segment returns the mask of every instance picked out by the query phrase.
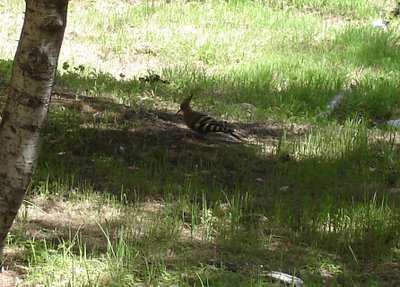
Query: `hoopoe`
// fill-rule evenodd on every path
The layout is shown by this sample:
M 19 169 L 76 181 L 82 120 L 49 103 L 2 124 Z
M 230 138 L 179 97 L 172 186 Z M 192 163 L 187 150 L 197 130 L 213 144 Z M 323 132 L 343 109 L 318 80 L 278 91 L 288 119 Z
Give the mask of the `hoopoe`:
M 183 114 L 183 119 L 186 125 L 191 129 L 201 134 L 204 134 L 212 132 L 220 132 L 228 134 L 241 141 L 243 141 L 241 137 L 237 135 L 233 129 L 226 126 L 224 122 L 217 121 L 217 120 L 203 113 L 196 111 L 192 109 L 190 104 L 193 97 L 193 93 L 191 96 L 186 99 L 181 103 L 179 111 L 175 114 L 178 115 L 182 110 Z
M 157 74 L 149 74 L 148 76 L 142 77 L 139 78 L 139 81 L 143 83 L 143 82 L 147 82 L 151 84 L 153 84 L 159 82 L 166 84 L 170 83 L 169 82 L 165 80 L 164 80 Z

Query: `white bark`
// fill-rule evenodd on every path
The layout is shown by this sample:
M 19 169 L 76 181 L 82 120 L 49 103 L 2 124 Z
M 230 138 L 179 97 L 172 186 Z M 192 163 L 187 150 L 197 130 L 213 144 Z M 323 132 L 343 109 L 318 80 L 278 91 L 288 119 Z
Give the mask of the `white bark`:
M 26 0 L 26 10 L 24 23 L 13 64 L 9 95 L 4 109 L 0 126 L 0 267 L 3 259 L 3 251 L 6 237 L 23 199 L 25 192 L 36 166 L 40 150 L 42 133 L 46 119 L 60 50 L 65 30 L 68 0 Z

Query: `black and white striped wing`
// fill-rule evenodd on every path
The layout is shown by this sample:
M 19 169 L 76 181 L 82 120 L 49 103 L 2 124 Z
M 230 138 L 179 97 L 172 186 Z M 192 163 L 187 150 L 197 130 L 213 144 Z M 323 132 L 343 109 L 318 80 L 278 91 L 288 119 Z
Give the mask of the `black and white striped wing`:
M 209 116 L 204 114 L 204 115 L 199 116 L 195 121 L 194 120 L 191 126 L 188 126 L 192 129 L 200 133 L 217 132 L 222 132 L 226 133 L 233 132 L 233 130 L 227 127 L 226 127 L 224 123 L 220 122 Z

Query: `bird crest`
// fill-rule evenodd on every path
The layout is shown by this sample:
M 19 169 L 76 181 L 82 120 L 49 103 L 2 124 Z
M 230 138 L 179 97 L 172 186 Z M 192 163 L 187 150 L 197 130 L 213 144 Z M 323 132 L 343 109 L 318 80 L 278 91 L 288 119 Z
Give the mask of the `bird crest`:
M 180 108 L 176 114 L 177 116 L 181 111 L 183 112 L 191 110 L 191 108 L 190 104 L 193 97 L 193 94 L 192 94 L 187 98 L 180 104 Z

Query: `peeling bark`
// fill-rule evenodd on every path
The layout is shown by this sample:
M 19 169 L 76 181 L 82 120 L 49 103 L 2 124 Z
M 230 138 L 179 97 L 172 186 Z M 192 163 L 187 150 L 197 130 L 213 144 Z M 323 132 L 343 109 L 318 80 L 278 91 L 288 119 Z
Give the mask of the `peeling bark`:
M 0 268 L 3 263 L 3 251 L 7 235 L 20 207 L 30 180 L 37 164 L 41 143 L 42 133 L 46 120 L 60 51 L 66 25 L 68 0 L 26 0 L 26 9 L 24 22 L 18 46 L 13 63 L 9 95 L 2 116 L 2 120 L 0 124 Z

